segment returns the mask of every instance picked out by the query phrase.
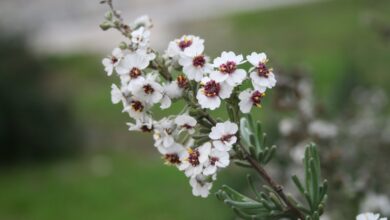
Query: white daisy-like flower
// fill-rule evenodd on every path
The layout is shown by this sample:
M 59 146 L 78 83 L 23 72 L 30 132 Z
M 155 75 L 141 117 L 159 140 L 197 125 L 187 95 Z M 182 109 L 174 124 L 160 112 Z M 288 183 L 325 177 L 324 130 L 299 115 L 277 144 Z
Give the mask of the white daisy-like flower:
M 188 115 L 180 115 L 175 118 L 175 122 L 178 127 L 186 131 L 190 134 L 193 134 L 195 131 L 195 127 L 197 123 L 196 119 Z
M 198 91 L 196 97 L 198 101 L 202 108 L 207 108 L 213 110 L 219 107 L 221 103 L 221 99 L 224 99 L 229 98 L 232 92 L 233 88 L 229 85 L 223 82 L 219 83 L 207 77 L 204 77 L 201 82 L 201 87 Z
M 241 84 L 246 77 L 246 71 L 243 69 L 237 69 L 238 65 L 243 63 L 243 56 L 241 55 L 237 55 L 233 52 L 222 52 L 221 56 L 214 59 L 213 66 L 218 69 L 217 70 L 212 72 L 211 71 L 210 78 L 218 82 L 222 82 L 226 81 L 230 86 L 235 86 Z
M 250 113 L 252 106 L 261 107 L 261 103 L 262 99 L 265 95 L 265 93 L 257 90 L 252 90 L 248 89 L 241 92 L 238 97 L 240 100 L 239 105 L 241 112 L 246 113 Z
M 168 118 L 164 118 L 154 124 L 154 132 L 153 137 L 155 142 L 154 145 L 156 147 L 161 151 L 159 152 L 164 151 L 159 148 L 165 148 L 165 149 L 169 148 L 173 146 L 175 142 L 174 135 L 175 137 L 175 129 L 176 127 L 174 121 Z
M 108 76 L 111 76 L 114 69 L 115 68 L 116 68 L 122 59 L 123 57 L 123 53 L 121 49 L 120 48 L 116 48 L 112 51 L 112 55 L 108 58 L 104 58 L 102 61 L 102 65 L 103 64 L 105 68 L 105 72 L 106 72 Z
M 127 104 L 125 108 L 124 106 L 123 112 L 128 112 L 129 116 L 135 119 L 141 118 L 146 112 L 147 107 L 146 104 L 134 97 L 131 97 L 127 102 Z
M 134 131 L 149 132 L 153 131 L 153 120 L 150 116 L 144 115 L 140 118 L 135 120 L 136 123 L 126 123 L 129 127 L 129 131 Z
M 143 27 L 147 29 L 153 28 L 151 27 L 153 26 L 151 18 L 147 15 L 143 15 L 135 19 L 133 23 L 129 26 L 134 30 L 140 28 L 138 27 Z
M 359 214 L 356 218 L 356 220 L 387 220 L 387 218 L 385 217 L 381 218 L 380 215 L 381 214 L 376 214 L 368 212 L 366 213 Z
M 128 89 L 132 92 L 135 97 L 144 102 L 147 104 L 154 104 L 160 102 L 160 101 L 163 97 L 163 87 L 157 82 L 156 81 L 156 76 L 152 74 L 149 74 L 146 78 L 142 77 L 138 78 L 136 82 L 136 83 L 131 84 L 130 82 Z
M 182 161 L 178 168 L 183 171 L 184 171 L 186 176 L 189 177 L 193 177 L 202 173 L 203 171 L 204 163 L 207 162 L 210 153 L 211 147 L 211 143 L 207 142 L 201 146 L 195 149 L 190 148 L 189 147 L 187 151 L 180 160 Z
M 117 67 L 116 70 L 120 76 L 122 84 L 126 84 L 131 81 L 135 82 L 137 80 L 142 76 L 142 70 L 143 70 L 148 66 L 150 61 L 148 56 L 143 52 L 144 53 L 136 52 L 131 52 L 125 56 Z
M 223 168 L 228 166 L 230 162 L 230 157 L 228 152 L 226 151 L 221 151 L 215 148 L 213 148 L 210 153 L 208 161 L 204 164 L 205 167 L 203 171 L 203 174 L 207 176 L 215 174 L 217 172 L 217 168 Z
M 212 180 L 211 180 L 207 177 L 203 175 L 197 175 L 195 176 L 190 178 L 190 184 L 192 188 L 192 192 L 194 196 L 200 196 L 204 198 L 208 197 L 210 191 L 212 187 Z
M 250 56 L 248 54 L 247 59 L 254 67 L 251 73 L 250 74 L 250 78 L 252 79 L 252 83 L 255 89 L 260 90 L 258 91 L 263 92 L 268 88 L 273 88 L 276 84 L 276 80 L 271 68 L 268 68 L 267 65 L 266 65 L 268 61 L 267 57 L 265 53 L 258 53 L 252 52 Z
M 221 151 L 229 151 L 236 142 L 237 140 L 236 134 L 238 130 L 238 125 L 229 121 L 227 121 L 222 123 L 217 123 L 213 128 L 212 126 L 211 132 L 209 135 L 210 139 L 213 140 L 213 144 L 215 148 Z
M 148 47 L 150 42 L 150 31 L 145 28 L 145 27 L 142 26 L 140 27 L 131 33 L 131 41 L 133 45 L 137 48 L 144 48 L 144 49 Z
M 203 53 L 204 47 L 204 40 L 199 38 L 199 37 L 191 35 L 185 35 L 179 39 L 175 39 L 175 40 L 170 42 L 168 46 L 168 48 L 166 52 L 167 56 L 171 57 L 172 58 L 179 58 L 183 56 L 192 57 Z
M 201 81 L 205 74 L 211 72 L 212 68 L 211 64 L 209 62 L 209 58 L 205 56 L 202 54 L 198 54 L 192 57 L 188 56 L 182 56 L 179 60 L 179 64 L 183 66 L 183 71 L 190 80 L 194 80 L 198 82 Z

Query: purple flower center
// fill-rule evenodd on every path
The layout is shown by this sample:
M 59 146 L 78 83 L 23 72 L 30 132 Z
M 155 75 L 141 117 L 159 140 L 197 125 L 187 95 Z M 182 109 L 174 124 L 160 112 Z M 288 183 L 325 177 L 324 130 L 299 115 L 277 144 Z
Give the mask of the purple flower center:
M 222 136 L 220 140 L 223 142 L 229 142 L 232 137 L 236 135 L 233 134 L 226 134 Z
M 188 86 L 188 81 L 185 77 L 184 75 L 179 75 L 177 78 L 178 87 L 181 88 L 187 88 Z
M 114 64 L 119 61 L 118 60 L 116 57 L 112 56 L 111 59 L 112 64 Z
M 134 78 L 132 79 L 136 78 L 141 75 L 141 70 L 135 67 L 131 69 L 129 74 L 131 78 Z
M 220 161 L 219 160 L 219 158 L 215 157 L 211 157 L 210 160 L 210 164 L 214 166 L 215 166 L 216 162 Z
M 184 49 L 191 46 L 192 44 L 192 40 L 190 39 L 185 38 L 185 39 L 179 42 L 178 45 L 181 50 L 184 51 Z
M 154 92 L 154 88 L 149 84 L 145 85 L 143 87 L 145 93 L 148 94 L 152 94 Z
M 194 167 L 200 164 L 199 159 L 200 154 L 198 150 L 192 150 L 189 154 L 188 160 L 190 164 Z
M 143 104 L 139 101 L 134 100 L 132 101 L 131 102 L 131 106 L 134 111 L 142 112 L 144 108 Z
M 203 67 L 206 61 L 203 55 L 200 55 L 193 58 L 193 66 L 198 67 Z
M 264 64 L 266 63 L 260 62 L 258 66 L 259 67 L 256 67 L 257 72 L 260 77 L 263 77 L 268 78 L 270 72 L 266 65 Z
M 221 88 L 220 85 L 220 84 L 213 80 L 211 80 L 207 82 L 204 87 L 204 94 L 208 97 L 213 97 L 218 96 L 219 93 Z
M 264 98 L 265 94 L 258 91 L 255 91 L 251 96 L 251 100 L 253 103 L 253 105 L 255 105 L 259 106 L 261 104 L 262 98 L 263 96 Z
M 227 74 L 230 74 L 234 72 L 235 70 L 236 72 L 237 67 L 236 63 L 232 61 L 229 61 L 224 64 L 221 64 L 219 68 L 220 72 Z
M 171 164 L 181 164 L 181 162 L 179 158 L 178 154 L 174 153 L 170 154 L 165 154 L 164 159 Z

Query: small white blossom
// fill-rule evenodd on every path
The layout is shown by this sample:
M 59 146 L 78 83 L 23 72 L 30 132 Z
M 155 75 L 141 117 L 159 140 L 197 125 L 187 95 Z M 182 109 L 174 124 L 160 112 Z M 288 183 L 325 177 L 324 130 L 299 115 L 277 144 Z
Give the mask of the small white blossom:
M 197 55 L 191 57 L 189 56 L 184 56 L 179 59 L 179 64 L 183 66 L 183 71 L 190 80 L 194 80 L 198 82 L 202 80 L 206 73 L 210 73 L 212 69 L 212 67 L 210 63 L 209 62 L 209 58 L 205 56 L 202 54 L 195 54 Z
M 120 48 L 115 48 L 112 52 L 112 53 L 111 57 L 107 58 L 105 58 L 102 60 L 102 64 L 103 64 L 105 68 L 105 72 L 106 72 L 108 76 L 111 76 L 113 71 L 115 67 L 117 67 L 119 63 L 122 59 L 123 57 L 123 53 Z
M 133 84 L 129 84 L 129 89 L 134 95 L 136 97 L 140 100 L 148 104 L 154 104 L 160 102 L 160 101 L 163 97 L 163 89 L 161 85 L 157 82 L 156 83 L 155 76 L 151 74 L 146 77 L 148 78 L 140 77 L 137 81 L 137 82 Z
M 180 170 L 184 171 L 186 176 L 189 177 L 193 177 L 202 173 L 203 171 L 204 164 L 208 159 L 210 153 L 211 147 L 211 145 L 208 141 L 201 146 L 197 148 L 193 149 L 192 148 L 188 148 L 188 150 L 183 156 L 180 160 L 183 162 L 179 165 L 179 170 Z
M 192 192 L 194 196 L 200 196 L 204 198 L 208 197 L 210 191 L 212 187 L 212 180 L 210 180 L 206 177 L 202 175 L 198 175 L 190 178 L 190 184 L 192 187 Z
M 116 69 L 118 73 L 120 76 L 122 83 L 125 84 L 132 80 L 133 82 L 140 78 L 142 75 L 142 71 L 148 66 L 150 61 L 147 55 L 143 52 L 144 53 L 136 52 L 131 52 L 124 57 L 119 64 Z
M 117 85 L 113 84 L 112 83 L 111 90 L 111 100 L 113 104 L 117 104 L 122 101 L 123 102 L 127 101 L 126 100 L 126 99 L 121 89 L 119 89 Z
M 197 123 L 196 119 L 188 115 L 180 115 L 175 118 L 175 122 L 178 127 L 184 129 L 182 130 L 186 130 L 189 134 L 193 134 L 195 131 L 195 129 L 194 129 Z
M 170 119 L 166 118 L 162 118 L 159 122 L 155 123 L 153 137 L 155 141 L 154 145 L 158 148 L 159 148 L 160 152 L 161 152 L 160 148 L 168 148 L 173 146 L 175 142 L 174 138 L 175 126 L 174 121 Z
M 144 49 L 148 47 L 149 46 L 150 38 L 150 31 L 141 26 L 136 30 L 131 33 L 131 41 L 133 45 L 137 48 L 142 48 Z
M 192 57 L 203 53 L 204 47 L 203 42 L 204 44 L 204 40 L 199 38 L 199 37 L 191 35 L 185 35 L 180 38 L 170 42 L 167 49 L 166 54 L 170 57 L 175 58 L 179 58 L 183 56 Z
M 268 88 L 272 88 L 276 85 L 276 80 L 274 75 L 271 69 L 266 66 L 267 61 L 268 63 L 267 57 L 265 53 L 258 53 L 252 52 L 252 54 L 247 56 L 247 59 L 254 67 L 251 73 L 250 74 L 250 78 L 252 79 L 252 83 L 255 89 L 260 90 L 258 91 L 263 92 Z
M 210 135 L 209 133 L 209 138 L 213 140 L 213 144 L 215 148 L 221 151 L 229 151 L 236 142 L 238 138 L 234 135 L 238 132 L 238 128 L 237 124 L 227 121 L 223 123 L 218 123 L 213 127 L 212 127 Z
M 239 105 L 241 112 L 246 113 L 250 113 L 252 106 L 261 107 L 261 103 L 262 99 L 265 95 L 265 93 L 263 93 L 257 90 L 252 90 L 248 89 L 241 92 L 238 97 L 240 100 Z
M 235 86 L 241 84 L 246 77 L 246 71 L 243 69 L 237 69 L 238 65 L 243 63 L 243 56 L 241 55 L 237 55 L 233 52 L 222 52 L 221 56 L 214 59 L 213 66 L 218 69 L 210 74 L 210 78 L 218 82 L 222 82 L 226 81 L 229 85 L 234 87 Z
M 135 125 L 134 123 L 126 123 L 129 127 L 129 131 L 134 131 L 151 132 L 153 129 L 153 119 L 150 117 L 146 115 L 142 115 L 144 116 L 140 118 L 135 120 L 136 121 Z
M 207 176 L 215 174 L 217 172 L 217 168 L 223 168 L 228 166 L 230 162 L 230 157 L 228 152 L 226 151 L 221 151 L 217 150 L 219 149 L 213 148 L 210 153 L 208 161 L 206 162 L 203 174 Z
M 181 159 L 187 151 L 185 147 L 180 144 L 176 143 L 174 143 L 171 147 L 167 148 L 158 148 L 158 149 L 163 156 L 164 161 L 165 159 L 165 164 L 169 165 L 173 165 L 178 167 L 181 163 L 180 157 Z
M 127 106 L 124 107 L 123 112 L 128 112 L 130 116 L 131 117 L 135 119 L 142 118 L 145 113 L 147 108 L 146 104 L 134 97 L 131 97 L 127 102 Z
M 356 220 L 387 220 L 387 218 L 385 217 L 381 218 L 380 215 L 381 214 L 377 214 L 366 212 L 368 213 L 359 214 L 356 218 Z
M 197 95 L 196 97 L 198 101 L 202 108 L 207 108 L 213 110 L 219 107 L 221 103 L 221 99 L 224 99 L 229 98 L 232 92 L 233 89 L 234 88 L 223 82 L 219 83 L 207 77 L 203 78 L 201 83 L 202 87 L 198 90 Z

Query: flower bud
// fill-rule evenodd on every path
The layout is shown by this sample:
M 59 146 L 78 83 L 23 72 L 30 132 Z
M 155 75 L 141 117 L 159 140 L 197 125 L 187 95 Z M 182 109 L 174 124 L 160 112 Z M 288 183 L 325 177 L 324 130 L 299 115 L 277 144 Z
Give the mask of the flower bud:
M 123 50 L 128 48 L 128 46 L 125 42 L 121 42 L 119 45 L 119 48 Z
M 106 21 L 105 21 L 99 25 L 101 29 L 105 31 L 106 30 L 110 29 L 112 26 L 110 22 Z
M 110 21 L 112 20 L 113 15 L 111 11 L 109 11 L 105 14 L 105 18 Z

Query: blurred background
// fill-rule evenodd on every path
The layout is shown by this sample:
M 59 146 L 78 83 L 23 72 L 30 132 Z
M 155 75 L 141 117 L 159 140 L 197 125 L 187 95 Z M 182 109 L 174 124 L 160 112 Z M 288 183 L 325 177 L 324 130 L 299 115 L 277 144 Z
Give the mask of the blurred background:
M 107 8 L 96 1 L 24 0 L 1 0 L 0 6 L 0 220 L 95 219 L 235 219 L 233 212 L 213 196 L 203 199 L 193 197 L 185 176 L 172 167 L 165 166 L 153 146 L 150 135 L 129 133 L 125 124 L 128 119 L 121 111 L 121 107 L 112 105 L 110 99 L 111 79 L 105 76 L 101 61 L 123 38 L 115 31 L 103 32 L 98 27 Z M 353 219 L 358 212 L 372 210 L 390 217 L 390 175 L 389 171 L 390 141 L 390 0 L 243 0 L 188 1 L 178 0 L 115 0 L 115 4 L 129 22 L 140 15 L 147 14 L 153 19 L 152 45 L 162 52 L 169 41 L 184 34 L 198 35 L 205 39 L 206 53 L 214 57 L 224 50 L 231 50 L 245 54 L 255 51 L 267 52 L 278 79 L 278 87 L 269 92 L 262 109 L 256 112 L 256 118 L 262 121 L 270 143 L 276 143 L 279 148 L 276 159 L 269 167 L 273 176 L 286 184 L 289 191 L 295 192 L 286 174 L 302 173 L 303 146 L 312 140 L 318 143 L 322 158 L 324 176 L 331 182 L 327 214 L 328 219 Z M 222 172 L 214 188 L 225 183 L 247 193 L 245 177 L 247 170 L 233 166 Z

